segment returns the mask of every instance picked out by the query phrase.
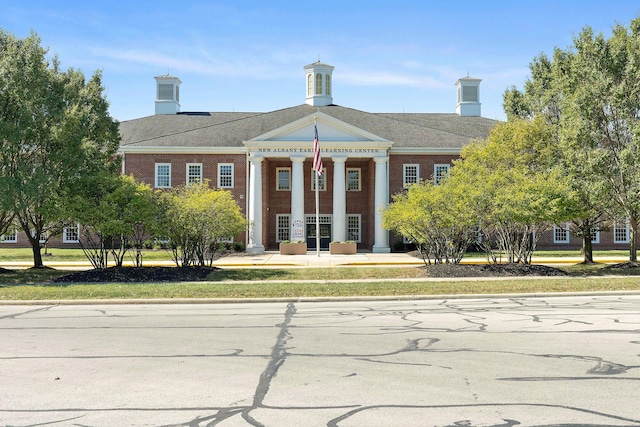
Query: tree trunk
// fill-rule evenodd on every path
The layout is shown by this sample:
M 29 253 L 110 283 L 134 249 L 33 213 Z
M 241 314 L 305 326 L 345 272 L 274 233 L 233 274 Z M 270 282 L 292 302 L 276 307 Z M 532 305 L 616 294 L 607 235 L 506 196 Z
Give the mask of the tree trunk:
M 629 248 L 629 262 L 637 262 L 637 237 L 638 219 L 635 217 L 630 217 L 629 222 L 629 229 L 630 233 L 629 240 L 630 247 Z
M 582 250 L 584 258 L 583 262 L 586 264 L 594 262 L 593 257 L 593 252 L 592 237 L 590 232 L 584 232 L 582 242 Z
M 33 256 L 34 264 L 33 268 L 44 268 L 39 239 L 29 239 L 32 247 Z

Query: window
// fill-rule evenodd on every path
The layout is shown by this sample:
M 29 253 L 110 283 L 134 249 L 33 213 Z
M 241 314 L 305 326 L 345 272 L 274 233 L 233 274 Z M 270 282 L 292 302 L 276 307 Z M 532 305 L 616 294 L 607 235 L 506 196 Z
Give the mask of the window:
M 325 191 L 326 189 L 326 168 L 323 168 L 323 172 L 318 178 L 319 191 Z M 316 187 L 315 186 L 317 173 L 313 170 L 311 170 L 311 191 L 315 191 Z
M 570 224 L 566 223 L 560 226 L 554 225 L 554 243 L 568 243 L 570 242 L 569 225 Z
M 276 190 L 281 191 L 291 191 L 291 168 L 276 168 L 277 181 L 276 186 Z
M 222 164 L 218 164 L 218 188 L 233 188 L 234 186 L 233 168 L 234 164 L 223 163 L 225 164 L 220 163 Z
M 360 178 L 360 168 L 346 168 L 346 177 L 347 181 L 346 190 L 349 191 L 361 191 Z
M 322 75 L 319 73 L 317 73 L 316 76 L 316 83 L 315 94 L 317 95 L 321 95 L 322 93 Z
M 3 243 L 17 243 L 17 230 L 13 228 L 13 231 L 6 233 L 8 234 L 0 235 L 0 242 Z
M 277 214 L 276 217 L 276 242 L 286 241 L 290 240 L 290 214 Z
M 597 227 L 592 227 L 590 231 L 591 238 L 591 242 L 594 243 L 600 243 L 600 231 L 599 226 L 595 226 Z
M 614 221 L 614 243 L 629 243 L 629 221 L 627 218 L 624 222 L 618 221 Z
M 155 188 L 171 188 L 171 163 L 156 163 L 155 172 Z
M 313 94 L 313 78 L 312 74 L 310 74 L 308 75 L 307 84 L 307 94 L 308 96 L 312 96 Z
M 159 84 L 158 87 L 158 99 L 161 100 L 173 100 L 173 85 L 171 84 Z
M 355 215 L 347 215 L 347 240 L 352 240 L 356 242 L 361 242 L 361 214 Z
M 80 229 L 79 223 L 78 225 L 65 227 L 63 229 L 63 243 L 78 243 L 79 241 L 79 227 Z
M 202 183 L 202 164 L 198 163 L 187 163 L 186 166 L 187 175 L 186 178 L 186 182 L 187 186 L 193 184 Z
M 403 188 L 408 188 L 410 185 L 418 183 L 419 179 L 419 165 L 415 164 L 404 164 L 403 167 Z
M 443 179 L 447 178 L 449 176 L 450 166 L 449 164 L 435 164 L 434 167 L 434 185 L 439 185 Z
M 326 93 L 327 95 L 331 95 L 331 77 L 328 73 L 325 78 L 326 84 L 325 83 Z

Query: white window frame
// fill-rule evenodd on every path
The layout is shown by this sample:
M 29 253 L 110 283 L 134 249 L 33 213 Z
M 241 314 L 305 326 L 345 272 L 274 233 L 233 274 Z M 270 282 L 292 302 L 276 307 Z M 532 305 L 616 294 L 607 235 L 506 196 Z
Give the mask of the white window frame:
M 289 241 L 291 234 L 291 226 L 290 222 L 291 214 L 276 214 L 276 242 Z
M 319 190 L 317 191 L 326 191 L 326 168 L 323 168 L 323 172 L 319 177 L 318 175 Z M 310 172 L 311 174 L 311 191 L 315 192 L 316 175 L 317 175 L 316 171 L 312 169 Z
M 362 179 L 361 174 L 361 168 L 346 168 L 346 186 L 345 184 L 346 191 L 361 191 L 362 187 L 361 183 Z M 350 172 L 357 172 L 357 178 L 354 182 L 350 180 Z M 355 183 L 357 188 L 351 188 L 350 185 L 351 182 Z
M 14 228 L 13 231 L 6 234 L 0 235 L 0 243 L 17 243 L 18 241 L 18 230 Z
M 218 163 L 218 177 L 217 188 L 234 188 L 234 163 Z M 223 168 L 227 168 L 228 166 L 230 169 L 229 173 L 223 173 Z
M 410 185 L 418 183 L 420 180 L 419 168 L 419 164 L 403 164 L 403 188 L 407 189 Z M 415 175 L 410 174 L 408 173 L 411 169 L 415 170 Z M 411 178 L 412 182 L 409 182 L 409 178 Z
M 359 243 L 363 240 L 361 240 L 362 234 L 362 221 L 361 214 L 346 214 L 347 232 L 347 240 L 352 240 Z M 350 220 L 357 220 L 357 226 L 353 227 Z M 352 238 L 352 230 L 357 236 L 357 238 Z
M 565 223 L 559 226 L 554 224 L 553 231 L 553 242 L 559 244 L 566 244 L 570 243 L 570 239 L 569 224 Z
M 171 188 L 171 174 L 172 170 L 171 163 L 155 163 L 155 188 Z M 159 178 L 161 177 L 165 179 L 166 175 L 159 176 L 159 169 L 162 167 L 168 167 L 168 185 L 159 185 Z
M 628 218 L 624 220 L 624 224 L 625 224 L 624 228 L 620 226 L 621 221 L 614 221 L 613 230 L 613 239 L 615 244 L 618 244 L 629 243 L 629 239 L 630 235 L 629 231 L 629 220 Z M 624 240 L 618 239 L 618 230 L 624 230 L 625 238 Z
M 67 226 L 63 228 L 63 243 L 79 243 L 80 239 L 80 224 L 78 224 L 74 226 Z M 75 239 L 70 237 L 72 229 L 73 229 L 73 234 L 75 234 Z
M 590 231 L 591 235 L 591 243 L 598 244 L 600 243 L 600 227 L 598 226 L 594 226 L 596 227 L 592 227 Z
M 186 178 L 185 182 L 187 186 L 196 183 L 203 183 L 203 167 L 202 163 L 187 163 L 185 168 L 186 170 Z M 200 170 L 198 175 L 191 175 L 191 167 L 196 167 Z
M 276 191 L 291 191 L 291 168 L 289 167 L 280 167 L 276 168 Z M 288 174 L 288 187 L 281 187 L 280 176 L 280 172 L 281 172 L 285 170 Z
M 451 164 L 434 164 L 434 168 L 433 181 L 434 185 L 439 185 L 441 181 L 449 176 Z M 440 172 L 444 170 L 447 172 L 443 173 Z

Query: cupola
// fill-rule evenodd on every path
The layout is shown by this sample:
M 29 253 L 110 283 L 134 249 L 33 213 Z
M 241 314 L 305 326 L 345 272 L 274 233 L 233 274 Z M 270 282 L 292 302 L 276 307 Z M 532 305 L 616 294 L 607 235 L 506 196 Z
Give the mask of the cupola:
M 474 78 L 467 76 L 468 77 L 461 78 L 456 82 L 457 92 L 457 102 L 456 113 L 461 116 L 481 116 L 481 106 L 479 94 L 479 87 L 481 79 Z
M 312 106 L 327 106 L 333 104 L 332 91 L 332 74 L 334 67 L 317 61 L 317 62 L 304 66 L 306 81 L 306 99 L 305 103 Z
M 168 74 L 166 75 L 155 77 L 156 83 L 156 90 L 155 113 L 156 115 L 163 114 L 176 114 L 180 112 L 179 93 L 179 87 L 182 81 L 178 78 Z

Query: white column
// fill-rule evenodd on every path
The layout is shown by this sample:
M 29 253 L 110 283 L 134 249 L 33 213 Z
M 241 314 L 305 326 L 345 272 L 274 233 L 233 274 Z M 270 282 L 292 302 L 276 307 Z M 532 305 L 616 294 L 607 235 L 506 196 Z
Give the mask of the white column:
M 264 253 L 264 248 L 262 241 L 262 165 L 263 157 L 253 155 L 249 157 L 250 163 L 249 192 L 249 242 L 247 246 L 247 253 Z
M 375 165 L 375 197 L 374 201 L 375 217 L 374 227 L 375 239 L 372 251 L 375 253 L 386 253 L 390 252 L 388 231 L 382 227 L 382 215 L 381 211 L 388 206 L 388 186 L 387 171 L 388 157 L 382 157 L 378 158 L 374 157 Z
M 334 166 L 333 183 L 333 212 L 332 235 L 332 241 L 346 241 L 346 189 L 345 185 L 346 181 L 345 176 L 345 163 L 348 157 L 344 156 L 333 156 L 332 158 Z
M 304 209 L 304 175 L 303 164 L 306 156 L 290 156 L 292 163 L 291 201 L 290 233 L 291 231 L 290 240 L 293 241 L 297 241 L 304 240 L 304 228 L 305 224 Z

